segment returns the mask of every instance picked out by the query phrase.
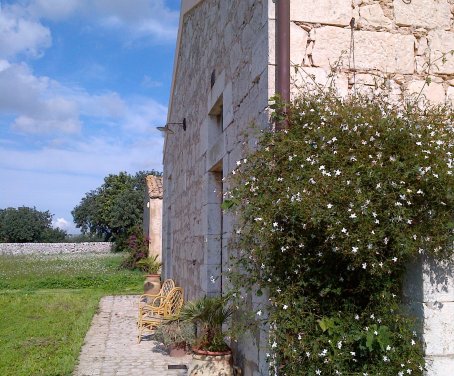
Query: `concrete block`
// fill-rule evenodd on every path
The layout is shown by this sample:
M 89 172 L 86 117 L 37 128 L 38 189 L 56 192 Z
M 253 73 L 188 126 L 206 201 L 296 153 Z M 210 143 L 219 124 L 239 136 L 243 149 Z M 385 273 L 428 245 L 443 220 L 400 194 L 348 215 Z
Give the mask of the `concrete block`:
M 208 94 L 208 99 L 207 108 L 208 112 L 212 111 L 218 101 L 222 96 L 223 91 L 225 86 L 225 70 L 218 74 L 216 71 L 218 75 L 213 86 Z
M 404 35 L 385 32 L 359 31 L 355 33 L 355 65 L 357 69 L 374 70 L 378 70 L 389 73 L 401 73 L 410 74 L 414 72 L 414 51 L 415 39 L 413 35 Z M 336 63 L 339 59 L 343 62 L 344 66 L 348 66 L 348 57 L 350 49 L 351 34 L 350 30 L 329 26 L 316 29 L 315 36 L 315 42 L 312 57 L 315 66 L 328 67 Z M 341 53 L 345 51 L 348 53 Z
M 263 72 L 266 68 L 269 60 L 268 39 L 268 36 L 264 33 L 259 39 L 252 49 L 251 61 L 250 66 L 251 64 L 251 76 L 252 80 L 256 80 Z
M 450 18 L 451 14 L 450 5 L 447 0 L 413 0 L 410 2 L 405 2 L 401 0 L 393 0 L 393 4 L 396 24 L 404 26 L 411 26 L 444 29 L 449 29 L 450 25 Z
M 426 356 L 426 365 L 427 371 L 423 374 L 426 376 L 452 376 L 454 368 L 454 356 L 445 356 L 441 357 L 435 356 Z
M 292 21 L 296 21 L 325 24 L 346 26 L 349 25 L 353 12 L 351 0 L 320 0 L 316 1 L 310 0 L 291 0 L 290 15 Z
M 308 33 L 303 29 L 294 23 L 292 22 L 290 25 L 290 57 L 291 63 L 299 65 L 303 64 L 303 60 L 305 59 L 307 42 L 308 38 Z
M 390 28 L 392 25 L 392 20 L 385 16 L 383 9 L 380 4 L 374 4 L 370 5 L 363 6 L 359 8 L 359 20 L 358 22 L 361 27 L 368 26 L 384 28 Z
M 454 50 L 454 32 L 452 31 L 434 30 L 429 32 L 428 37 L 428 41 L 431 54 L 431 61 L 434 62 L 436 61 L 436 66 L 431 67 L 430 73 L 454 74 L 454 55 L 449 52 Z M 442 57 L 445 53 L 446 62 L 444 64 L 442 61 Z

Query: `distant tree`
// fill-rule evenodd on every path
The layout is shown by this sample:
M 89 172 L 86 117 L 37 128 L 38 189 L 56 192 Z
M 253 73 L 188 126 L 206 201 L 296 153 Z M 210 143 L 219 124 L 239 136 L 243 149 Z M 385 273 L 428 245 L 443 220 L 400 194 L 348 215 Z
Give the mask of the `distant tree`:
M 142 225 L 143 215 L 143 202 L 146 189 L 146 183 L 145 179 L 147 175 L 161 176 L 162 173 L 151 171 L 141 171 L 133 175 L 121 171 L 118 175 L 111 174 L 104 178 L 104 182 L 100 187 L 87 193 L 82 199 L 80 203 L 73 209 L 72 214 L 77 227 L 80 228 L 82 233 L 100 236 L 107 240 L 111 240 L 115 241 L 122 237 L 125 237 L 129 230 L 138 225 Z
M 64 240 L 67 234 L 63 230 L 56 228 L 52 228 L 52 219 L 53 215 L 48 211 L 38 211 L 37 209 L 23 206 L 18 208 L 12 208 L 0 209 L 0 242 L 22 243 L 33 242 L 60 242 Z

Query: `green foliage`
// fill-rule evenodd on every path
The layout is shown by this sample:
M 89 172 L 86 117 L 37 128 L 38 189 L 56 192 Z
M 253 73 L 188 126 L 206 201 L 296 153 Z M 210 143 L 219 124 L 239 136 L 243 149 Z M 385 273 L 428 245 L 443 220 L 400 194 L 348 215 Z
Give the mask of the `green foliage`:
M 152 175 L 160 176 L 162 174 L 153 170 L 151 171 L 141 171 L 133 175 L 121 171 L 118 175 L 111 174 L 106 177 L 103 184 L 98 188 L 87 193 L 78 206 L 73 209 L 72 214 L 77 227 L 81 229 L 82 233 L 96 234 L 103 237 L 106 240 L 116 240 L 120 237 L 125 236 L 129 229 L 142 223 L 143 215 L 143 205 L 146 189 L 145 176 Z
M 136 264 L 140 269 L 148 274 L 159 274 L 161 269 L 162 263 L 158 261 L 158 255 L 154 255 L 156 256 L 150 256 L 142 259 L 137 262 Z
M 65 240 L 66 232 L 58 228 L 52 228 L 52 214 L 48 211 L 39 211 L 35 208 L 24 207 L 0 209 L 0 242 L 20 243 L 37 242 L 61 242 Z
M 157 327 L 153 335 L 153 339 L 164 344 L 165 346 L 169 347 L 174 346 L 172 347 L 188 350 L 195 340 L 195 330 L 194 325 L 190 322 L 183 322 L 178 320 L 174 320 L 164 324 Z
M 239 294 L 257 289 L 267 291 L 270 303 L 266 307 L 271 336 L 271 362 L 278 365 L 281 373 L 287 375 L 301 375 L 301 368 L 308 374 L 391 375 L 412 374 L 421 375 L 424 366 L 422 346 L 413 330 L 417 324 L 403 311 L 400 296 L 403 273 L 408 262 L 422 254 L 444 259 L 452 255 L 454 199 L 453 155 L 454 151 L 453 111 L 448 108 L 436 107 L 420 110 L 416 107 L 398 108 L 379 98 L 370 99 L 359 97 L 342 100 L 328 93 L 301 97 L 288 106 L 289 130 L 263 133 L 258 150 L 239 163 L 230 180 L 233 187 L 224 207 L 229 207 L 239 217 L 233 247 L 238 250 L 232 266 L 231 279 Z M 281 116 L 279 103 L 276 107 L 277 116 Z
M 146 271 L 146 269 L 159 270 L 161 264 L 157 260 L 157 255 L 154 259 L 148 258 L 149 248 L 149 240 L 143 233 L 141 226 L 135 226 L 128 232 L 127 236 L 124 236 L 117 240 L 115 247 L 126 253 L 126 256 L 122 263 L 122 267 L 130 270 L 137 269 Z M 158 273 L 150 273 L 154 275 Z
M 136 293 L 140 291 L 143 281 L 141 273 L 118 269 L 123 255 L 115 254 L 67 254 L 61 255 L 0 256 L 0 351 L 1 355 L 0 368 L 0 375 L 22 376 L 37 375 L 72 375 L 85 335 L 102 296 L 108 294 Z
M 229 304 L 229 298 L 224 296 L 206 297 L 206 296 L 197 300 L 188 302 L 184 306 L 181 311 L 178 320 L 182 322 L 186 322 L 190 321 L 196 325 L 198 330 L 197 337 L 195 343 L 196 347 L 202 350 L 215 351 L 224 351 L 229 348 L 224 341 L 224 335 L 222 331 L 222 327 L 229 319 L 233 312 L 232 308 Z

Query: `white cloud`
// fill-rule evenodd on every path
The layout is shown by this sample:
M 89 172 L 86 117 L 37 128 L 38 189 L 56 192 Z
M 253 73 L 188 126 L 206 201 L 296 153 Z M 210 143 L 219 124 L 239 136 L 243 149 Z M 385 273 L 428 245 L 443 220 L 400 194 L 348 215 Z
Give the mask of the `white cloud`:
M 9 58 L 21 53 L 25 53 L 31 56 L 36 57 L 40 56 L 43 49 L 50 47 L 51 43 L 51 35 L 49 29 L 34 19 L 30 19 L 23 13 L 23 9 L 18 6 L 8 6 L 0 7 L 0 58 Z
M 179 16 L 179 12 L 169 9 L 163 0 L 136 0 L 132 3 L 124 0 L 31 0 L 27 9 L 29 14 L 38 19 L 43 18 L 58 21 L 75 16 L 81 17 L 101 27 L 125 31 L 129 33 L 128 37 L 133 37 L 138 38 L 146 36 L 151 37 L 156 41 L 166 42 L 175 40 L 176 36 Z
M 91 94 L 77 87 L 73 88 L 65 86 L 47 77 L 36 77 L 26 64 L 12 64 L 0 59 L 0 92 L 9 94 L 0 96 L 0 113 L 18 115 L 11 125 L 14 130 L 25 133 L 40 134 L 76 134 L 82 131 L 84 126 L 81 116 L 87 121 L 101 125 L 115 124 L 130 132 L 142 133 L 147 131 L 153 126 L 163 123 L 166 117 L 167 107 L 150 98 L 136 97 L 127 99 L 121 97 L 117 92 L 108 92 L 101 94 Z
M 30 3 L 29 9 L 30 13 L 35 16 L 40 18 L 44 18 L 56 21 L 59 21 L 64 19 L 76 12 L 82 1 L 78 0 L 35 0 Z
M 52 225 L 54 228 L 58 228 L 66 231 L 71 227 L 69 222 L 64 218 L 57 218 L 55 221 L 54 219 Z

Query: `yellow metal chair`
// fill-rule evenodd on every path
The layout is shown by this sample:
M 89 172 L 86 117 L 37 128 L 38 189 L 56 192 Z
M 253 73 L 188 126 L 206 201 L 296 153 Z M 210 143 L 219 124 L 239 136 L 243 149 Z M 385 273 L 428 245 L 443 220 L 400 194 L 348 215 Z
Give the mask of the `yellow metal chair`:
M 155 297 L 160 300 L 158 305 L 155 300 L 149 304 L 139 305 L 138 332 L 138 342 L 140 343 L 142 337 L 145 331 L 151 333 L 156 327 L 164 322 L 176 317 L 177 317 L 184 303 L 183 294 L 183 289 L 180 287 L 175 287 L 168 293 L 166 297 Z

